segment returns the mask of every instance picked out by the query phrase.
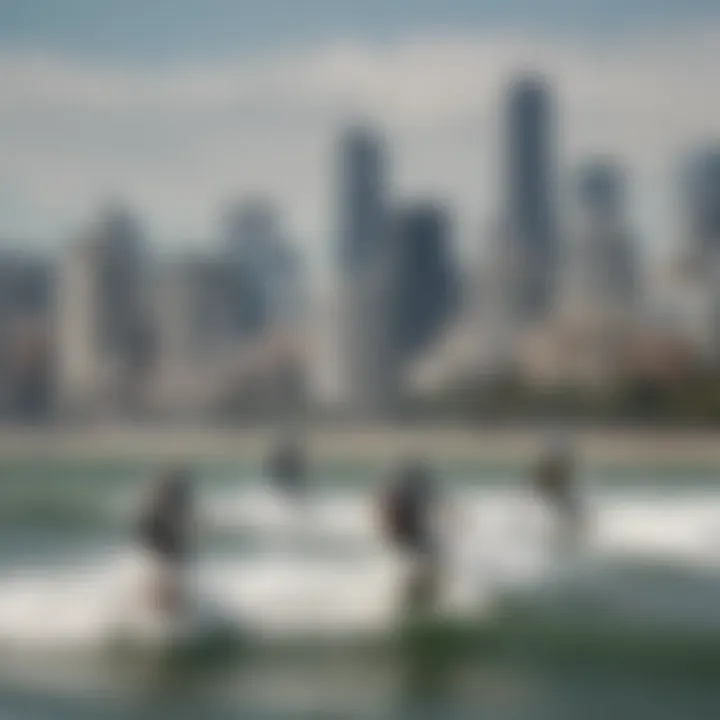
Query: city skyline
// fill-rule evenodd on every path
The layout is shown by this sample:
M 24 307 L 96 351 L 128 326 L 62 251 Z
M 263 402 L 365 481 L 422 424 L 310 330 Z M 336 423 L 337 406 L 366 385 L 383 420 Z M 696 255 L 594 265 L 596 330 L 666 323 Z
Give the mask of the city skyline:
M 498 98 L 497 116 L 504 119 L 495 169 L 499 198 L 490 215 L 499 223 L 491 240 L 497 251 L 474 273 L 456 262 L 456 216 L 442 195 L 402 193 L 394 173 L 396 141 L 382 125 L 351 123 L 336 139 L 331 220 L 335 223 L 333 276 L 337 294 L 324 300 L 337 322 L 317 325 L 309 308 L 319 306 L 304 291 L 307 254 L 294 247 L 282 210 L 273 196 L 249 193 L 224 206 L 213 242 L 198 252 L 155 252 L 156 242 L 136 208 L 107 203 L 56 259 L 57 293 L 48 292 L 39 317 L 25 311 L 22 297 L 8 307 L 3 350 L 11 378 L 28 368 L 27 388 L 36 384 L 45 395 L 20 394 L 18 403 L 46 397 L 47 418 L 57 406 L 61 417 L 88 417 L 95 413 L 250 413 L 301 401 L 306 386 L 313 400 L 366 417 L 390 417 L 420 398 L 427 371 L 451 390 L 454 383 L 514 372 L 538 388 L 547 383 L 611 383 L 653 370 L 641 357 L 646 339 L 688 353 L 684 373 L 718 353 L 714 327 L 715 288 L 690 274 L 678 275 L 673 287 L 685 287 L 692 304 L 692 327 L 682 321 L 683 304 L 668 308 L 675 318 L 665 331 L 656 324 L 665 314 L 656 280 L 645 283 L 647 261 L 639 255 L 631 200 L 633 187 L 622 156 L 587 154 L 580 163 L 569 164 L 557 129 L 562 123 L 562 103 L 551 79 L 536 72 L 510 76 Z M 678 174 L 676 188 L 682 209 L 676 220 L 700 241 L 698 262 L 714 273 L 718 255 L 716 155 L 711 145 L 694 159 L 697 174 Z M 339 388 L 328 395 L 305 383 L 329 362 L 338 367 Z M 322 358 L 323 332 L 335 343 L 334 357 Z M 55 377 L 60 404 L 54 406 L 46 379 Z M 572 177 L 572 189 L 557 181 L 560 172 Z M 486 357 L 488 342 L 501 351 Z M 38 279 L 43 267 L 34 259 Z
M 719 52 L 717 23 L 687 24 L 672 30 L 641 26 L 613 41 L 601 37 L 579 43 L 579 35 L 511 29 L 491 35 L 447 28 L 424 35 L 399 32 L 386 43 L 336 41 L 214 60 L 127 61 L 67 53 L 51 44 L 13 43 L 0 37 L 0 120 L 5 128 L 0 145 L 0 235 L 8 240 L 56 247 L 74 234 L 104 197 L 116 195 L 138 210 L 159 246 L 169 248 L 202 243 L 215 236 L 220 208 L 233 198 L 261 194 L 276 200 L 313 267 L 327 270 L 334 238 L 332 207 L 332 151 L 335 136 L 350 118 L 361 117 L 383 128 L 393 148 L 393 180 L 400 196 L 431 195 L 453 207 L 463 257 L 482 247 L 484 227 L 497 206 L 498 127 L 502 88 L 515 72 L 529 66 L 547 75 L 559 99 L 564 165 L 568 172 L 589 154 L 611 154 L 623 159 L 632 187 L 631 211 L 644 244 L 657 254 L 676 242 L 676 170 L 687 152 L 716 138 L 720 119 L 720 103 L 708 91 Z M 563 191 L 569 178 L 559 179 Z

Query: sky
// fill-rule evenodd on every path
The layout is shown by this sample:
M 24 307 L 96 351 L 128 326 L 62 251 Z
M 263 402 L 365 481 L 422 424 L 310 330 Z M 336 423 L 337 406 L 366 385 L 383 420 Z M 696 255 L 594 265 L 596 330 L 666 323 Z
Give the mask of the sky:
M 377 124 L 388 141 L 392 182 L 398 198 L 436 197 L 451 206 L 463 252 L 478 246 L 499 210 L 502 161 L 501 111 L 505 86 L 514 73 L 531 67 L 548 75 L 556 99 L 560 194 L 569 198 L 573 169 L 588 156 L 611 155 L 624 164 L 630 182 L 632 222 L 648 247 L 667 246 L 677 233 L 677 164 L 686 152 L 720 140 L 720 97 L 716 90 L 716 68 L 720 66 L 720 0 L 363 0 L 123 0 L 0 0 L 0 236 L 10 242 L 56 246 L 78 234 L 105 198 L 122 198 L 138 211 L 150 236 L 161 246 L 213 246 L 223 206 L 247 195 L 270 195 L 282 211 L 289 235 L 313 258 L 326 258 L 333 240 L 336 206 L 336 140 L 341 127 L 356 116 Z
M 525 28 L 573 32 L 613 32 L 622 29 L 705 20 L 717 10 L 717 0 L 527 0 L 323 0 L 82 0 L 1 0 L 0 41 L 7 47 L 33 47 L 76 55 L 137 60 L 201 59 L 263 51 L 275 51 L 307 44 L 351 39 L 375 41 L 394 41 L 410 33 L 461 30 L 481 31 Z

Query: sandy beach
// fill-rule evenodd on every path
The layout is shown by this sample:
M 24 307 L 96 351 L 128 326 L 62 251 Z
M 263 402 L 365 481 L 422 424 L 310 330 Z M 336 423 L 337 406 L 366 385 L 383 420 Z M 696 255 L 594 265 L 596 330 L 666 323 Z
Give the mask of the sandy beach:
M 255 458 L 264 454 L 275 435 L 271 429 L 260 428 L 133 426 L 97 426 L 85 428 L 21 429 L 5 428 L 0 431 L 0 457 L 5 461 L 19 459 L 122 459 L 127 458 L 209 460 Z M 418 452 L 439 461 L 525 461 L 533 457 L 548 437 L 543 431 L 531 429 L 496 429 L 438 426 L 408 427 L 352 426 L 306 428 L 306 436 L 311 453 L 319 460 L 383 462 L 408 452 Z M 578 451 L 587 462 L 657 466 L 667 464 L 720 465 L 720 433 L 707 431 L 694 431 L 619 429 L 608 430 L 586 429 L 572 433 Z

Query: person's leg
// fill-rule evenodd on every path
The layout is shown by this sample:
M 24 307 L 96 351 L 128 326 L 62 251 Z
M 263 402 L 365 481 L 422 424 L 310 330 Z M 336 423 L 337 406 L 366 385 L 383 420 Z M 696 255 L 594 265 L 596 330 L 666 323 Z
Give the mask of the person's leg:
M 405 604 L 407 611 L 414 613 L 426 613 L 436 608 L 439 600 L 440 584 L 440 571 L 438 555 L 431 547 L 416 547 L 411 552 L 410 556 L 411 568 L 405 592 Z
M 150 601 L 155 608 L 163 613 L 172 615 L 181 611 L 185 601 L 183 577 L 183 569 L 180 563 L 166 558 L 158 558 L 154 582 L 151 588 L 151 594 Z

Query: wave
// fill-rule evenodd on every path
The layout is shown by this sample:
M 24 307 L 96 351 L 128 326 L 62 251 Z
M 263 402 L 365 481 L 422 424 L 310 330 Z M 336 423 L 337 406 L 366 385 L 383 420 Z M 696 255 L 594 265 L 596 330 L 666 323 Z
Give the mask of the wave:
M 403 568 L 400 559 L 387 555 L 345 564 L 306 560 L 301 564 L 286 558 L 210 562 L 196 574 L 195 587 L 203 588 L 193 613 L 180 628 L 162 627 L 158 636 L 139 623 L 144 632 L 118 632 L 120 607 L 127 599 L 126 557 L 109 557 L 82 570 L 19 572 L 0 581 L 0 657 L 14 657 L 18 653 L 35 653 L 64 663 L 69 655 L 86 652 L 126 657 L 149 656 L 171 662 L 207 663 L 215 660 L 253 656 L 286 658 L 309 653 L 405 653 L 432 658 L 468 653 L 480 657 L 508 656 L 569 662 L 608 661 L 621 664 L 720 666 L 720 579 L 713 573 L 670 563 L 653 565 L 639 560 L 581 555 L 572 563 L 548 564 L 521 576 L 514 565 L 508 564 L 504 578 L 496 566 L 492 574 L 478 567 L 471 598 L 462 607 L 447 605 L 441 612 L 423 617 L 406 617 L 400 600 Z
M 258 477 L 235 482 L 211 483 L 201 488 L 199 496 L 199 528 L 202 540 L 212 543 L 226 539 L 318 548 L 330 538 L 349 549 L 376 544 L 377 537 L 372 494 L 365 488 L 326 488 L 297 502 L 280 495 Z M 720 494 L 705 491 L 680 497 L 661 497 L 635 492 L 588 494 L 596 540 L 608 550 L 644 549 L 671 555 L 712 555 L 720 544 Z M 71 481 L 63 477 L 63 482 L 11 483 L 0 488 L 0 528 L 53 531 L 131 533 L 140 504 L 142 489 L 138 482 L 119 479 L 115 482 Z M 481 489 L 463 486 L 453 488 L 449 494 L 451 503 L 458 509 L 452 521 L 463 534 L 470 533 L 478 545 L 497 545 L 507 542 L 502 537 L 526 533 L 527 499 L 520 487 Z

